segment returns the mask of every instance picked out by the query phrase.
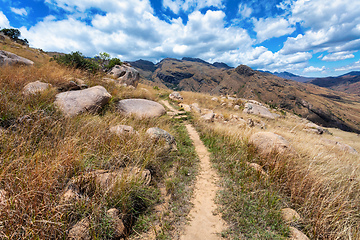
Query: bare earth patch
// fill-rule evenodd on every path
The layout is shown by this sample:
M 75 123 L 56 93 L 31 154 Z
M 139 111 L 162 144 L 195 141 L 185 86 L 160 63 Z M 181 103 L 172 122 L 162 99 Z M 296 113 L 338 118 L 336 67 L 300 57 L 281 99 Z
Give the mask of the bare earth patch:
M 196 151 L 199 156 L 200 162 L 200 171 L 196 181 L 194 197 L 194 206 L 189 215 L 191 218 L 190 224 L 186 226 L 184 232 L 179 239 L 185 240 L 208 239 L 206 240 L 221 239 L 219 233 L 226 228 L 226 224 L 220 216 L 214 214 L 217 208 L 214 201 L 218 188 L 214 182 L 218 179 L 215 170 L 212 169 L 210 161 L 210 154 L 200 139 L 198 134 L 194 128 L 190 125 L 186 125 L 187 130 L 189 133 L 190 137 L 194 143 Z

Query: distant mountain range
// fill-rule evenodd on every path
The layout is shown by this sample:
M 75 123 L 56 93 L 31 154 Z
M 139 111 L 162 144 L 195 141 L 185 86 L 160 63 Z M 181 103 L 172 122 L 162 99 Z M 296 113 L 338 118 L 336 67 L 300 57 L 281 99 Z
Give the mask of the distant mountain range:
M 312 84 L 302 83 L 276 76 L 273 74 L 254 70 L 247 66 L 243 65 L 233 68 L 223 63 L 211 64 L 200 59 L 194 58 L 184 58 L 180 60 L 172 58 L 165 58 L 156 64 L 143 60 L 128 62 L 141 73 L 142 79 L 148 83 L 176 90 L 180 90 L 209 93 L 216 95 L 235 95 L 240 98 L 251 99 L 267 103 L 274 107 L 278 107 L 282 108 L 306 118 L 321 125 L 329 127 L 336 127 L 348 131 L 354 131 L 360 133 L 360 98 L 354 95 L 347 94 L 316 86 Z

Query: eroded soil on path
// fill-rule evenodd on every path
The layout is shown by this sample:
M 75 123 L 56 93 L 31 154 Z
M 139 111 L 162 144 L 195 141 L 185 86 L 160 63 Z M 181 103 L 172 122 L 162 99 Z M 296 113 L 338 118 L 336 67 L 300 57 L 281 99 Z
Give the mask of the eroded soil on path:
M 190 125 L 186 125 L 186 127 L 190 137 L 194 143 L 195 148 L 200 160 L 200 169 L 195 186 L 194 198 L 193 202 L 194 206 L 189 215 L 191 219 L 189 225 L 186 225 L 183 233 L 180 238 L 182 240 L 205 240 L 203 239 L 210 240 L 221 239 L 219 233 L 226 228 L 226 224 L 219 215 L 214 214 L 217 208 L 214 201 L 218 188 L 215 182 L 217 178 L 215 170 L 211 168 L 210 154 L 200 139 L 198 134 L 194 128 Z

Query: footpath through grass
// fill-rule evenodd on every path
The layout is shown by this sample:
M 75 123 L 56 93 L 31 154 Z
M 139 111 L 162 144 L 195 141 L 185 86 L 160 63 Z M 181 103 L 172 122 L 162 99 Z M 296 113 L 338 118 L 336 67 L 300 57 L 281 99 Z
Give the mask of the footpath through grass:
M 289 236 L 289 232 L 288 228 L 282 219 L 280 211 L 283 206 L 282 200 L 270 181 L 254 170 L 247 166 L 246 162 L 252 162 L 254 150 L 250 147 L 244 141 L 227 136 L 205 124 L 199 122 L 195 125 L 204 143 L 212 154 L 212 160 L 221 177 L 222 190 L 218 196 L 217 202 L 221 205 L 220 210 L 224 218 L 229 224 L 229 228 L 222 236 L 232 239 L 285 239 Z

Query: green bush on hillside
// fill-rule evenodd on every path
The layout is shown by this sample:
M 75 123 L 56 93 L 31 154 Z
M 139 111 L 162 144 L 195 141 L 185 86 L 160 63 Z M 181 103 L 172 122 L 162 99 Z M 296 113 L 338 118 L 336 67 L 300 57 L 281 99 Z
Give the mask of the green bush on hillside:
M 29 43 L 27 39 L 20 39 L 19 37 L 21 36 L 21 32 L 17 29 L 9 28 L 11 29 L 3 28 L 5 29 L 1 29 L 0 32 L 9 37 L 13 40 L 23 45 L 28 45 Z
M 84 70 L 95 73 L 96 71 L 100 70 L 100 65 L 96 62 L 90 59 L 85 58 L 78 50 L 77 52 L 73 52 L 70 54 L 66 54 L 62 56 L 60 55 L 55 55 L 50 61 L 54 60 L 58 63 L 69 67 L 76 68 Z

